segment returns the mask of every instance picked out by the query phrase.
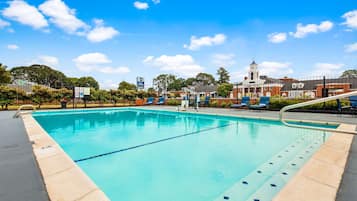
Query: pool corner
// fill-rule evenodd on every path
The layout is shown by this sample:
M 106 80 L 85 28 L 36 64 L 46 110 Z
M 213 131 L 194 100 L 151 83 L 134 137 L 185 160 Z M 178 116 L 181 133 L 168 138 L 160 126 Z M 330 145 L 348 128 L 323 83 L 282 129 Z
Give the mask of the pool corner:
M 354 136 L 349 134 L 333 133 L 332 135 L 320 148 L 312 157 L 298 172 L 282 190 L 274 197 L 273 201 L 286 201 L 284 200 L 297 201 L 311 200 L 318 201 L 334 201 L 336 198 L 337 192 L 339 188 L 345 168 L 351 144 Z M 341 124 L 337 129 L 354 131 L 356 129 L 356 125 L 346 124 Z
M 22 115 L 22 117 L 29 140 L 33 143 L 33 151 L 46 186 L 50 200 L 77 201 L 108 201 L 109 199 L 104 193 L 75 163 L 62 149 L 42 128 L 32 116 L 31 114 Z

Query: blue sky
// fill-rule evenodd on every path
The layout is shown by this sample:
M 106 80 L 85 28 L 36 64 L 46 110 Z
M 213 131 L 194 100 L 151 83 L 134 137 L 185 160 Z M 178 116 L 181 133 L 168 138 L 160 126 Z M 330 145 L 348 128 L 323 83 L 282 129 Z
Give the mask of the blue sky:
M 231 74 L 231 82 L 238 82 L 246 75 L 247 67 L 253 58 L 258 62 L 261 73 L 278 78 L 284 76 L 303 78 L 318 75 L 339 75 L 344 69 L 357 68 L 357 0 L 336 0 L 262 1 L 223 0 L 219 1 L 187 0 L 119 0 L 95 0 L 87 1 L 64 0 L 0 1 L 0 61 L 10 67 L 35 63 L 49 64 L 69 76 L 94 76 L 100 83 L 102 88 L 116 88 L 118 83 L 123 80 L 135 82 L 135 76 L 143 76 L 149 88 L 152 78 L 161 73 L 170 73 L 184 77 L 192 76 L 201 71 L 215 74 L 218 67 L 225 66 Z

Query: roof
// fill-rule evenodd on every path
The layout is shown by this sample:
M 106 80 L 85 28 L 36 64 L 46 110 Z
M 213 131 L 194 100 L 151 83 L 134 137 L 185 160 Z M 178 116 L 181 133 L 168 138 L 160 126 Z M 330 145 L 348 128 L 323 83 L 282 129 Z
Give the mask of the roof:
M 213 92 L 217 91 L 217 86 L 215 85 L 198 85 L 196 86 L 195 87 L 195 92 Z
M 302 83 L 305 85 L 299 90 L 315 90 L 317 86 L 317 85 L 321 85 L 323 84 L 323 80 L 321 79 L 317 79 L 319 80 L 304 80 L 293 82 L 289 82 L 285 83 L 282 89 L 280 90 L 284 91 L 288 91 L 293 90 L 292 85 L 294 83 Z M 337 78 L 333 79 L 326 79 L 326 84 L 339 83 L 349 83 L 353 86 L 350 87 L 353 89 L 357 89 L 357 78 Z
M 281 84 L 284 82 L 279 79 L 272 78 L 267 76 L 260 76 L 260 79 L 265 80 L 264 84 L 272 84 L 281 83 Z

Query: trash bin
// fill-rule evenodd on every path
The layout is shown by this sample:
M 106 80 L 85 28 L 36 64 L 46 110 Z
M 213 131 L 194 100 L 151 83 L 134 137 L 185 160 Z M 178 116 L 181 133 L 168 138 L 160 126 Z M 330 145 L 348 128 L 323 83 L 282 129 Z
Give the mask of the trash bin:
M 66 101 L 62 101 L 61 104 L 61 109 L 66 109 L 67 107 L 67 102 Z

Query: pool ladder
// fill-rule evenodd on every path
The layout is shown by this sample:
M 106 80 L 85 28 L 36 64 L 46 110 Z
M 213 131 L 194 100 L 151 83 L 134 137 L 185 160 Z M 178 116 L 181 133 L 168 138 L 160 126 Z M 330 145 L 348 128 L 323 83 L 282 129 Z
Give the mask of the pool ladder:
M 36 110 L 35 106 L 34 106 L 30 104 L 25 104 L 27 105 L 21 105 L 17 110 L 13 117 L 13 118 L 17 118 L 21 116 L 23 114 L 32 113 L 30 112 L 26 112 L 20 111 L 24 108 L 32 108 L 34 112 Z
M 301 103 L 286 106 L 281 109 L 279 113 L 279 118 L 282 123 L 287 126 L 292 127 L 310 129 L 324 131 L 332 132 L 336 132 L 346 134 L 352 134 L 357 135 L 357 131 L 341 130 L 334 129 L 328 128 L 315 127 L 311 126 L 307 126 L 291 124 L 286 121 L 284 117 L 284 112 L 288 111 L 289 110 L 298 108 L 315 104 L 319 103 L 323 103 L 329 101 L 336 100 L 349 97 L 352 96 L 357 96 L 357 91 L 353 91 L 355 92 L 351 92 L 333 96 L 309 101 Z

